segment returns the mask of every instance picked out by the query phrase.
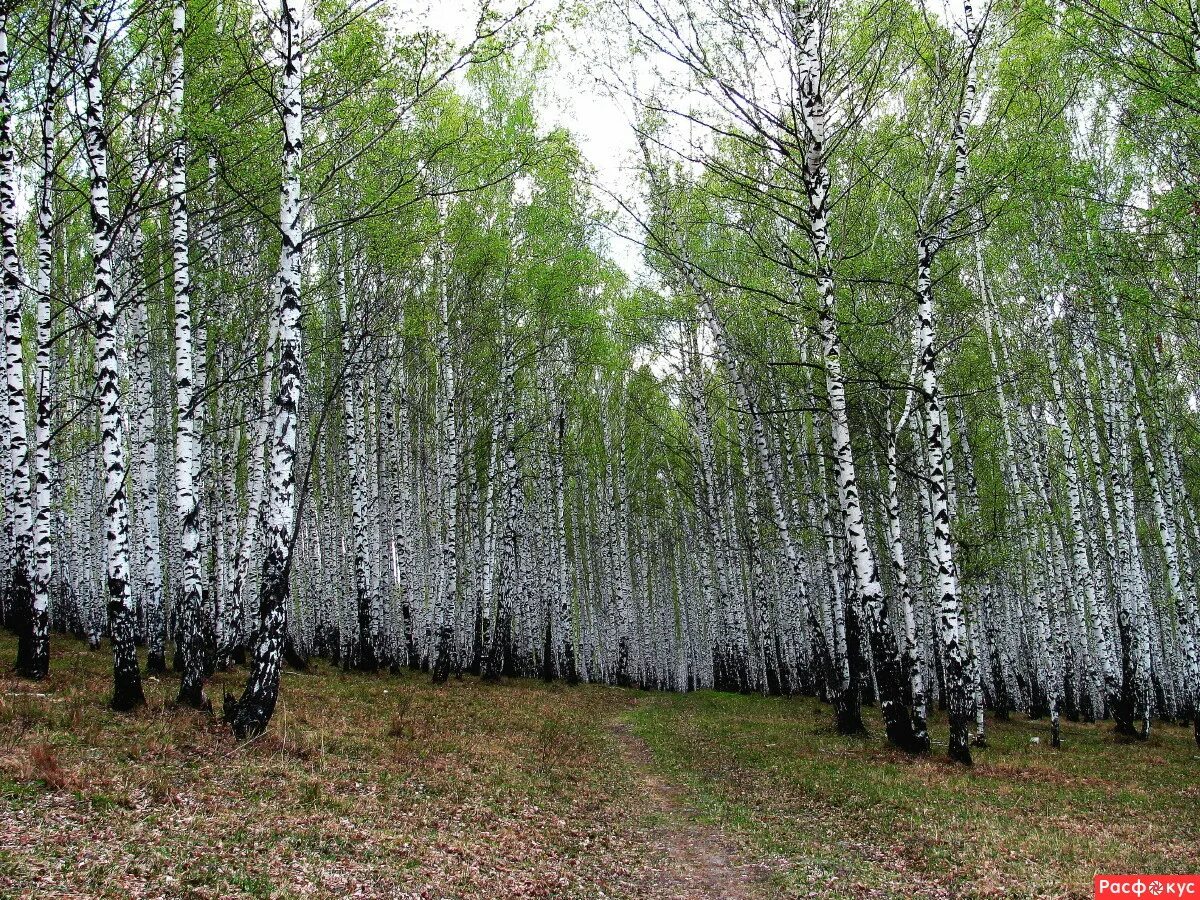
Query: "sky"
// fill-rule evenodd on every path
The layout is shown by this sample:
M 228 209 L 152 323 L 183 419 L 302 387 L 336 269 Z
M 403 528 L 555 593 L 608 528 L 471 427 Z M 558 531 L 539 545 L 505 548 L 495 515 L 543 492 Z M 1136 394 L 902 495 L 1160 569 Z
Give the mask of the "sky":
M 565 127 L 572 133 L 585 159 L 594 171 L 597 193 L 606 209 L 617 206 L 606 193 L 629 197 L 635 193 L 633 169 L 637 147 L 633 125 L 634 105 L 605 86 L 609 66 L 628 66 L 628 60 L 616 58 L 622 56 L 624 40 L 613 40 L 620 35 L 600 24 L 595 14 L 554 36 L 554 52 L 545 76 L 539 112 L 543 130 Z M 461 43 L 470 39 L 478 14 L 478 0 L 389 0 L 404 22 L 411 22 L 413 27 L 430 27 Z M 608 245 L 614 258 L 630 275 L 640 271 L 640 248 L 624 238 L 612 237 Z M 544 0 L 526 15 L 540 15 L 550 7 Z
M 555 32 L 548 42 L 554 48 L 549 70 L 539 81 L 545 88 L 539 107 L 540 125 L 547 130 L 563 126 L 572 132 L 581 151 L 595 173 L 595 196 L 606 209 L 618 209 L 613 195 L 632 200 L 640 194 L 636 176 L 638 149 L 633 125 L 637 112 L 634 102 L 611 85 L 617 82 L 634 83 L 640 96 L 647 96 L 669 81 L 679 85 L 690 81 L 664 59 L 632 58 L 626 48 L 629 42 L 617 8 L 596 0 L 588 0 L 589 11 L 576 13 L 577 20 Z M 480 0 L 387 0 L 410 29 L 433 28 L 460 44 L 470 40 L 477 20 Z M 608 241 L 609 254 L 634 278 L 646 275 L 637 243 L 617 233 Z M 962 22 L 963 0 L 923 0 L 929 12 L 944 22 Z M 569 5 L 574 0 L 534 0 L 526 17 L 545 17 L 556 7 Z M 701 138 L 692 128 L 676 121 L 671 143 L 682 146 Z M 699 92 L 689 91 L 686 100 L 678 100 L 694 112 L 710 105 Z M 776 86 L 770 65 L 761 73 L 768 92 Z M 502 10 L 528 0 L 490 0 Z M 636 235 L 637 229 L 628 220 L 620 229 L 625 235 Z M 658 68 L 668 75 L 656 74 Z

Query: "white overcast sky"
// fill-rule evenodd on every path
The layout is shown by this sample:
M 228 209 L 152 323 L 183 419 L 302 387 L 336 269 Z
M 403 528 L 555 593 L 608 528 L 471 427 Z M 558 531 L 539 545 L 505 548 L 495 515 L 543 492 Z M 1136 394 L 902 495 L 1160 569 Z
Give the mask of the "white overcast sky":
M 632 166 L 637 145 L 632 125 L 634 110 L 628 100 L 619 99 L 603 85 L 609 65 L 627 65 L 623 37 L 602 26 L 593 14 L 583 25 L 549 37 L 554 50 L 538 109 L 541 127 L 546 131 L 563 125 L 572 132 L 582 153 L 595 171 L 599 198 L 607 209 L 616 205 L 602 194 L 606 191 L 625 196 L 633 194 Z M 478 0 L 389 0 L 406 28 L 430 27 L 460 43 L 470 39 L 478 14 Z M 616 236 L 609 241 L 612 254 L 631 273 L 638 270 L 639 248 Z M 537 5 L 525 15 L 536 17 L 544 13 Z
M 541 127 L 546 130 L 565 125 L 574 135 L 581 151 L 596 173 L 596 197 L 606 209 L 617 208 L 609 193 L 633 200 L 636 193 L 635 171 L 637 146 L 633 124 L 637 112 L 632 101 L 609 87 L 614 81 L 635 82 L 637 93 L 646 97 L 663 83 L 654 73 L 666 60 L 632 59 L 627 49 L 629 40 L 612 7 L 591 0 L 592 9 L 581 21 L 554 33 L 546 41 L 553 51 L 549 72 L 539 80 L 543 90 L 538 109 Z M 387 0 L 400 17 L 402 30 L 433 28 L 460 44 L 470 39 L 478 17 L 479 0 Z M 608 241 L 611 254 L 631 275 L 642 272 L 640 248 L 631 241 L 615 235 Z M 961 22 L 964 0 L 924 0 L 927 8 L 945 22 Z M 533 0 L 535 6 L 525 14 L 531 18 L 543 17 L 559 3 L 572 0 Z M 677 133 L 672 143 L 689 144 L 701 137 L 688 128 L 686 134 Z M 683 103 L 694 112 L 708 104 L 693 93 Z M 505 8 L 523 0 L 492 0 L 498 7 Z M 594 7 L 607 7 L 608 14 L 595 11 Z M 672 81 L 679 82 L 677 70 Z M 666 64 L 666 72 L 676 68 Z

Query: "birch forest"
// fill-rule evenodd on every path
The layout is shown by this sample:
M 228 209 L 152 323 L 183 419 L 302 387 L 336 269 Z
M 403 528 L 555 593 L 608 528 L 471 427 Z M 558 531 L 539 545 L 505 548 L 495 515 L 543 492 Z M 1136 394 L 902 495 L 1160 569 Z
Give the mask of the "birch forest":
M 169 746 L 225 777 L 251 763 L 281 791 L 319 758 L 382 759 L 315 723 L 332 714 L 397 747 L 391 765 L 410 774 L 485 720 L 495 749 L 526 739 L 548 781 L 583 784 L 619 759 L 628 794 L 603 794 L 611 843 L 583 843 L 568 875 L 540 859 L 479 856 L 470 882 L 461 846 L 437 866 L 432 845 L 363 875 L 269 875 L 263 894 L 235 880 L 199 883 L 125 856 L 104 883 L 36 861 L 65 830 L 5 788 L 0 885 L 14 896 L 859 897 L 1077 896 L 1100 871 L 1185 871 L 1200 859 L 1195 800 L 1200 724 L 1200 18 L 1194 0 L 491 0 L 452 11 L 371 0 L 5 0 L 0 10 L 0 266 L 6 403 L 0 406 L 0 620 L 5 627 L 0 785 L 40 784 L 83 823 L 83 786 L 111 776 L 118 818 L 155 793 L 115 760 Z M 1110 854 L 1024 843 L 1025 868 L 921 844 L 937 814 L 873 795 L 832 815 L 838 829 L 891 808 L 871 846 L 918 845 L 901 874 L 885 851 L 854 851 L 882 880 L 814 863 L 811 849 L 774 851 L 780 871 L 762 877 L 750 847 L 774 825 L 728 825 L 728 816 L 805 815 L 863 782 L 843 756 L 890 785 L 924 777 L 964 831 L 988 817 L 991 777 L 1014 792 L 999 806 L 1045 805 L 1143 832 L 1093 838 Z M 778 763 L 817 741 L 826 761 L 748 799 L 717 783 L 749 747 Z M 656 856 L 623 831 L 617 811 L 637 797 L 685 823 L 656 845 L 680 870 L 641 872 Z M 1143 809 L 1039 792 L 1026 777 L 1080 786 L 1090 777 L 1150 797 Z M 553 848 L 585 817 L 578 796 L 537 801 Z M 681 777 L 717 826 L 640 777 L 652 769 Z M 580 135 L 603 105 L 625 143 L 613 152 Z M 313 778 L 341 797 L 376 776 Z M 327 872 L 376 856 L 340 845 Z M 1176 781 L 1135 787 L 1154 764 L 1170 767 Z M 203 843 L 172 845 L 211 862 L 220 852 Z

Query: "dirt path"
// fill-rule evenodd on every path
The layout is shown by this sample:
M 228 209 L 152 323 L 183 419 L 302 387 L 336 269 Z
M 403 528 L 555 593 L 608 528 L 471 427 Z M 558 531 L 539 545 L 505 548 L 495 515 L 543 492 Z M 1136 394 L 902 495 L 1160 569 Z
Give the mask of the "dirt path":
M 759 900 L 766 896 L 766 872 L 763 866 L 742 861 L 733 842 L 716 827 L 701 822 L 695 809 L 689 803 L 681 787 L 653 771 L 654 763 L 651 750 L 626 722 L 616 722 L 611 728 L 637 779 L 646 809 L 661 822 L 650 828 L 650 838 L 663 854 L 662 866 L 650 876 L 651 883 L 645 885 L 646 895 L 665 900 Z

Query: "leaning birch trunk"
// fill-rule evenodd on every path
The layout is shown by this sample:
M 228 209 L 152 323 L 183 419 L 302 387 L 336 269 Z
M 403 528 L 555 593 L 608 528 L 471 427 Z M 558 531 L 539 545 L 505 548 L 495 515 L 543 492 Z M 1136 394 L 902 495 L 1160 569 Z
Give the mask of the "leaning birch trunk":
M 1185 666 L 1185 701 L 1195 720 L 1200 718 L 1195 712 L 1195 706 L 1200 696 L 1200 662 L 1197 658 L 1197 650 L 1189 623 L 1188 601 L 1184 592 L 1175 521 L 1167 512 L 1162 481 L 1153 456 L 1147 427 L 1138 397 L 1138 378 L 1131 362 L 1127 362 L 1129 396 L 1137 436 L 1151 490 L 1151 499 L 1166 564 L 1167 584 L 1169 599 L 1176 610 Z M 1129 346 L 1123 321 L 1118 319 L 1121 346 Z M 1193 723 L 1200 729 L 1200 723 Z
M 831 181 L 827 157 L 828 120 L 822 82 L 824 66 L 823 35 L 819 4 L 814 2 L 801 9 L 797 20 L 798 88 L 804 136 L 803 180 L 808 202 L 808 232 L 814 258 L 819 296 L 818 331 L 821 340 L 831 423 L 835 476 L 844 533 L 851 558 L 854 589 L 846 592 L 848 598 L 856 593 L 864 612 L 875 663 L 881 708 L 890 742 L 913 753 L 928 750 L 928 742 L 917 733 L 906 697 L 904 672 L 873 550 L 867 538 L 852 452 L 841 359 L 841 346 L 836 322 L 834 273 L 830 253 L 828 206 Z
M 12 106 L 9 85 L 11 62 L 8 49 L 7 18 L 5 13 L 0 19 L 0 279 L 5 319 L 6 403 L 9 426 L 8 445 L 12 476 L 11 491 L 3 500 L 11 511 L 12 533 L 12 553 L 9 571 L 5 573 L 9 604 L 20 627 L 18 648 L 17 669 L 22 675 L 37 679 L 44 677 L 48 670 L 48 638 L 45 612 L 39 616 L 33 605 L 31 569 L 33 550 L 33 516 L 23 354 L 21 282 L 17 249 L 17 218 Z
M 236 702 L 230 694 L 225 696 L 225 716 L 240 739 L 256 736 L 266 729 L 278 699 L 281 660 L 286 633 L 292 545 L 296 500 L 295 467 L 301 387 L 301 268 L 303 244 L 300 193 L 300 167 L 302 154 L 301 49 L 300 16 L 298 0 L 282 0 L 280 24 L 283 41 L 283 71 L 282 98 L 284 134 L 280 217 L 281 247 L 278 305 L 279 385 L 275 399 L 267 498 L 266 536 L 257 625 L 253 638 L 251 667 L 244 693 Z
M 96 320 L 97 393 L 99 398 L 104 469 L 104 505 L 109 627 L 114 659 L 114 691 L 111 703 L 115 710 L 128 710 L 145 703 L 134 639 L 135 605 L 131 592 L 129 561 L 129 516 L 126 482 L 125 436 L 116 339 L 117 310 L 112 278 L 112 228 L 109 200 L 108 169 L 108 143 L 104 123 L 100 50 L 102 24 L 96 20 L 97 8 L 94 0 L 86 0 L 81 8 L 86 114 L 85 141 L 90 167 L 90 201 Z

